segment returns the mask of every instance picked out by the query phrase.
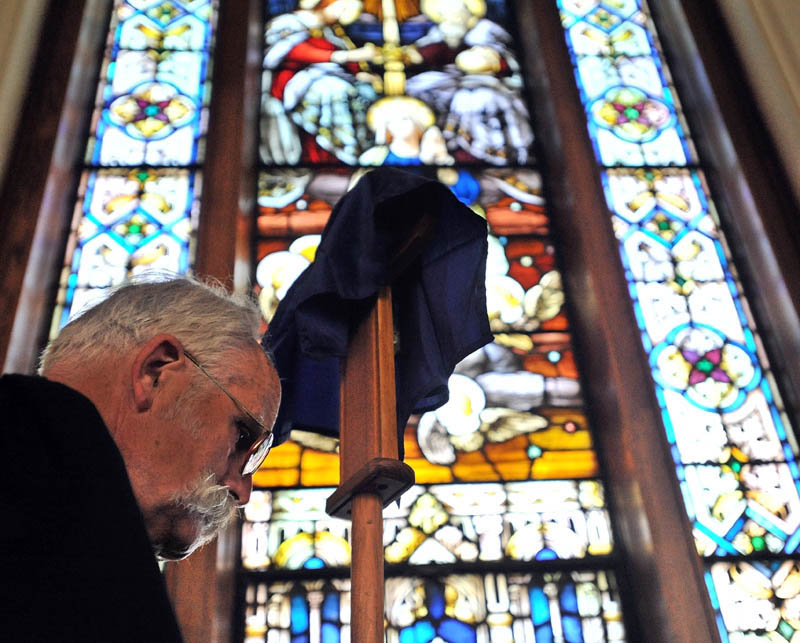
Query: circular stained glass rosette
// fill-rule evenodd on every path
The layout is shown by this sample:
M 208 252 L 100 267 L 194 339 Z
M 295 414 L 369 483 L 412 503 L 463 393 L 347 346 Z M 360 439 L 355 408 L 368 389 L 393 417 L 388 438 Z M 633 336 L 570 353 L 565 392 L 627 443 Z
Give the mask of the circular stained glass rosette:
M 610 89 L 600 98 L 590 105 L 589 110 L 595 123 L 599 126 L 612 132 L 622 139 L 634 143 L 644 143 L 654 140 L 664 128 L 668 127 L 673 122 L 673 114 L 668 105 L 636 88 L 624 86 L 619 86 Z
M 753 352 L 740 343 L 731 340 L 713 327 L 699 324 L 684 324 L 673 329 L 662 343 L 655 347 L 650 358 L 656 379 L 663 387 L 682 393 L 685 398 L 701 409 L 718 412 L 727 412 L 738 408 L 744 401 L 747 393 L 756 387 L 761 380 L 761 371 Z
M 186 125 L 193 121 L 199 110 L 191 98 L 181 93 L 178 88 L 168 83 L 158 82 L 146 82 L 137 86 L 129 93 L 116 98 L 108 105 L 107 116 L 112 124 L 122 129 L 134 139 L 147 141 L 163 139 L 171 134 L 177 129 Z

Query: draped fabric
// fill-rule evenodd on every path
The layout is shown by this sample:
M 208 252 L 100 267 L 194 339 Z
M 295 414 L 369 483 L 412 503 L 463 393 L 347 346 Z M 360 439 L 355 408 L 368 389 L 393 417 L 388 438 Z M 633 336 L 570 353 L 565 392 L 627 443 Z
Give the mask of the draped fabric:
M 382 168 L 365 174 L 351 191 L 338 202 L 325 229 L 313 264 L 297 279 L 280 304 L 262 343 L 273 353 L 285 392 L 275 430 L 277 444 L 286 439 L 291 428 L 304 428 L 330 435 L 338 435 L 340 360 L 347 354 L 348 338 L 369 311 L 381 286 L 391 285 L 395 316 L 395 366 L 399 447 L 402 453 L 402 433 L 410 413 L 434 409 L 448 400 L 447 381 L 458 361 L 492 339 L 486 312 L 485 277 L 487 245 L 485 220 L 465 206 L 444 185 L 401 170 Z M 427 225 L 426 239 L 409 252 L 398 252 L 410 238 Z

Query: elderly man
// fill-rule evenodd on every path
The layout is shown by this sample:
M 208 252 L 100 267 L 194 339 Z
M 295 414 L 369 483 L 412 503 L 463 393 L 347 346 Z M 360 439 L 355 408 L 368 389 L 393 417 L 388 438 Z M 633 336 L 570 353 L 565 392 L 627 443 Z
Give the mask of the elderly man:
M 177 279 L 127 285 L 65 326 L 43 355 L 40 377 L 9 375 L 0 378 L 0 446 L 3 457 L 0 498 L 4 525 L 0 531 L 0 639 L 11 641 L 177 641 L 180 637 L 155 559 L 180 559 L 213 537 L 251 496 L 252 476 L 272 444 L 271 428 L 280 402 L 280 386 L 275 369 L 259 345 L 260 316 L 256 307 L 194 280 Z

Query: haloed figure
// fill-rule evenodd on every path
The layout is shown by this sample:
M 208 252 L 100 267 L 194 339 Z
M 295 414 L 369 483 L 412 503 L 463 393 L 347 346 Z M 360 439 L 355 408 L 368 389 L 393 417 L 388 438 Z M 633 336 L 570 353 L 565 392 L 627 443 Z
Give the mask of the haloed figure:
M 372 105 L 367 113 L 367 123 L 374 134 L 377 145 L 361 155 L 359 162 L 366 165 L 395 165 L 399 166 L 430 165 L 451 165 L 454 161 L 447 151 L 445 141 L 441 131 L 435 124 L 435 116 L 432 110 L 421 100 L 404 96 L 382 98 Z

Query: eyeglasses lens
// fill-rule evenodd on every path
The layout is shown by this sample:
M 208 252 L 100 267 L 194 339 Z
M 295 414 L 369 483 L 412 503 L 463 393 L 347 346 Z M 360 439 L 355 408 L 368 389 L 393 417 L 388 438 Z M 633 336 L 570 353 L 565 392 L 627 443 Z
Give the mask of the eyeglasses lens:
M 273 442 L 273 436 L 270 432 L 251 452 L 246 462 L 242 471 L 242 476 L 250 475 L 256 472 L 263 462 L 270 450 Z

